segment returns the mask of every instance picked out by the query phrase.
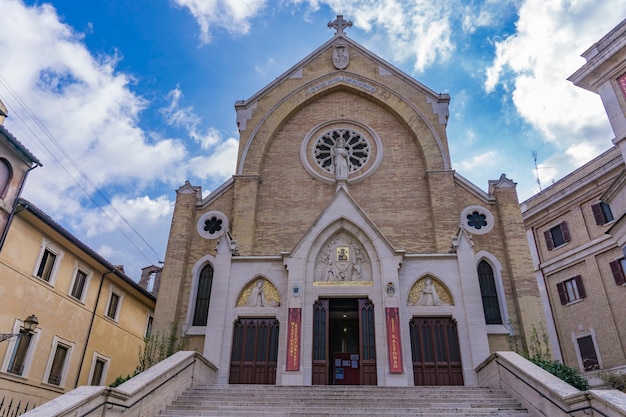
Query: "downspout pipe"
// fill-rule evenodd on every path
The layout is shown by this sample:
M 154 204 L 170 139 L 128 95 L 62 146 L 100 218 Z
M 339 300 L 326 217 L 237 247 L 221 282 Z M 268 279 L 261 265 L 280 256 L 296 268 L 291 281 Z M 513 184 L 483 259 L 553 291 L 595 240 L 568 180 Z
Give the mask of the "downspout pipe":
M 81 357 L 81 361 L 80 361 L 76 379 L 75 384 L 75 388 L 79 387 L 78 386 L 80 377 L 85 359 L 86 353 L 89 343 L 92 330 L 94 323 L 103 285 L 106 275 L 117 272 L 115 269 L 102 274 L 100 282 L 96 300 L 91 319 L 85 343 Z M 86 382 L 89 383 L 89 381 Z
M 8 219 L 7 224 L 2 233 L 2 236 L 0 236 L 0 252 L 1 252 L 7 236 L 11 224 L 15 214 L 16 208 L 18 204 L 19 200 L 26 182 L 29 172 L 42 164 L 38 163 L 34 163 L 26 172 L 23 180 L 21 184 L 18 192 L 13 203 L 11 211 Z

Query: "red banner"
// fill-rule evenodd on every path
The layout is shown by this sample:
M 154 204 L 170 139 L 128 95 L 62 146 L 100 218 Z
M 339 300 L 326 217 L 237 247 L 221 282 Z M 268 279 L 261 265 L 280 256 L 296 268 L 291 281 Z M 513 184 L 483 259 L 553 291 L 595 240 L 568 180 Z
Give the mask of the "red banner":
M 386 308 L 386 317 L 387 337 L 389 358 L 390 373 L 403 373 L 401 340 L 400 333 L 398 308 Z
M 286 371 L 299 371 L 300 355 L 300 346 L 301 308 L 289 308 L 287 341 L 288 339 Z

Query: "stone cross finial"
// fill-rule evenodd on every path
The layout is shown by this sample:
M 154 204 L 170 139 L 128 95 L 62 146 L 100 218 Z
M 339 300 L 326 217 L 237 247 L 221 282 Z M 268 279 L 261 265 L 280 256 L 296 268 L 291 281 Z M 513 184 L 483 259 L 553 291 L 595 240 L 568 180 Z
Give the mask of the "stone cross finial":
M 343 18 L 343 15 L 337 15 L 337 17 L 334 21 L 330 22 L 329 21 L 327 27 L 336 29 L 336 35 L 344 34 L 344 29 L 352 26 L 354 24 L 350 21 L 348 21 Z

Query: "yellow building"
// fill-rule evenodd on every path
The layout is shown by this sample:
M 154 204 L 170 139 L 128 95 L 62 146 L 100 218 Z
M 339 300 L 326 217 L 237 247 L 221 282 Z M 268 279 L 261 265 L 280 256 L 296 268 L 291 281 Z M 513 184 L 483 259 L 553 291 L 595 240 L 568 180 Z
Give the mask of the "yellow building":
M 107 385 L 117 377 L 131 374 L 138 365 L 138 352 L 151 325 L 156 298 L 72 235 L 30 202 L 20 199 L 3 249 L 0 253 L 0 296 L 3 304 L 0 310 L 0 328 L 5 333 L 21 334 L 0 344 L 0 398 L 5 398 L 5 403 L 38 405 L 81 385 Z M 39 324 L 32 334 L 24 330 L 24 319 L 32 314 L 38 318 Z
M 347 37 L 345 30 L 352 24 L 340 16 L 328 25 L 337 30 L 333 37 L 257 93 L 235 105 L 240 138 L 236 174 L 204 199 L 200 187 L 187 183 L 178 189 L 155 317 L 155 326 L 165 331 L 173 320 L 189 337 L 190 345 L 218 367 L 218 382 L 290 385 L 333 384 L 380 385 L 478 385 L 475 368 L 495 350 L 508 349 L 512 323 L 522 338 L 545 321 L 523 226 L 514 182 L 504 175 L 489 182 L 487 193 L 452 170 L 446 129 L 450 96 L 433 91 Z

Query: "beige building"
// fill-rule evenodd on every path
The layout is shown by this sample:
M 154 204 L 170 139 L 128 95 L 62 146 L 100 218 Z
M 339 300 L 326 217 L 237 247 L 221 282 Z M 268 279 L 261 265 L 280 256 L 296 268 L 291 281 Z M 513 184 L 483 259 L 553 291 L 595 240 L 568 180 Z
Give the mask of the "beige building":
M 555 326 L 550 328 L 551 337 L 558 337 L 562 358 L 565 364 L 578 368 L 589 376 L 593 376 L 597 370 L 626 370 L 626 326 L 623 319 L 626 313 L 626 306 L 623 302 L 626 292 L 625 280 L 626 214 L 626 167 L 624 163 L 626 150 L 626 19 L 582 55 L 588 62 L 569 78 L 575 84 L 600 95 L 615 135 L 613 142 L 615 146 L 585 165 L 526 201 L 521 206 L 529 241 L 534 257 L 536 273 L 544 298 L 544 306 L 551 309 Z
M 115 267 L 71 234 L 33 204 L 17 197 L 28 168 L 35 166 L 39 162 L 12 136 L 0 125 L 0 171 L 10 174 L 4 183 L 5 191 L 0 212 L 8 214 L 11 221 L 0 254 L 0 296 L 2 300 L 0 311 L 0 329 L 3 333 L 0 345 L 0 413 L 20 413 L 26 408 L 30 409 L 81 385 L 102 385 L 111 383 L 116 377 L 131 374 L 139 364 L 138 355 L 146 334 L 151 327 L 156 298 L 126 276 L 119 267 Z M 39 323 L 33 332 L 25 328 L 27 318 L 35 315 Z
M 155 327 L 166 330 L 173 321 L 190 337 L 190 348 L 196 349 L 219 368 L 218 382 L 290 385 L 332 384 L 391 385 L 478 385 L 475 368 L 495 350 L 507 350 L 512 323 L 522 340 L 534 326 L 546 325 L 514 184 L 506 175 L 489 182 L 489 192 L 484 192 L 452 169 L 446 132 L 450 96 L 436 93 L 350 39 L 344 31 L 352 24 L 340 16 L 328 25 L 336 30 L 335 36 L 247 100 L 235 103 L 240 138 L 236 174 L 204 199 L 200 187 L 187 183 L 178 190 L 155 316 Z

